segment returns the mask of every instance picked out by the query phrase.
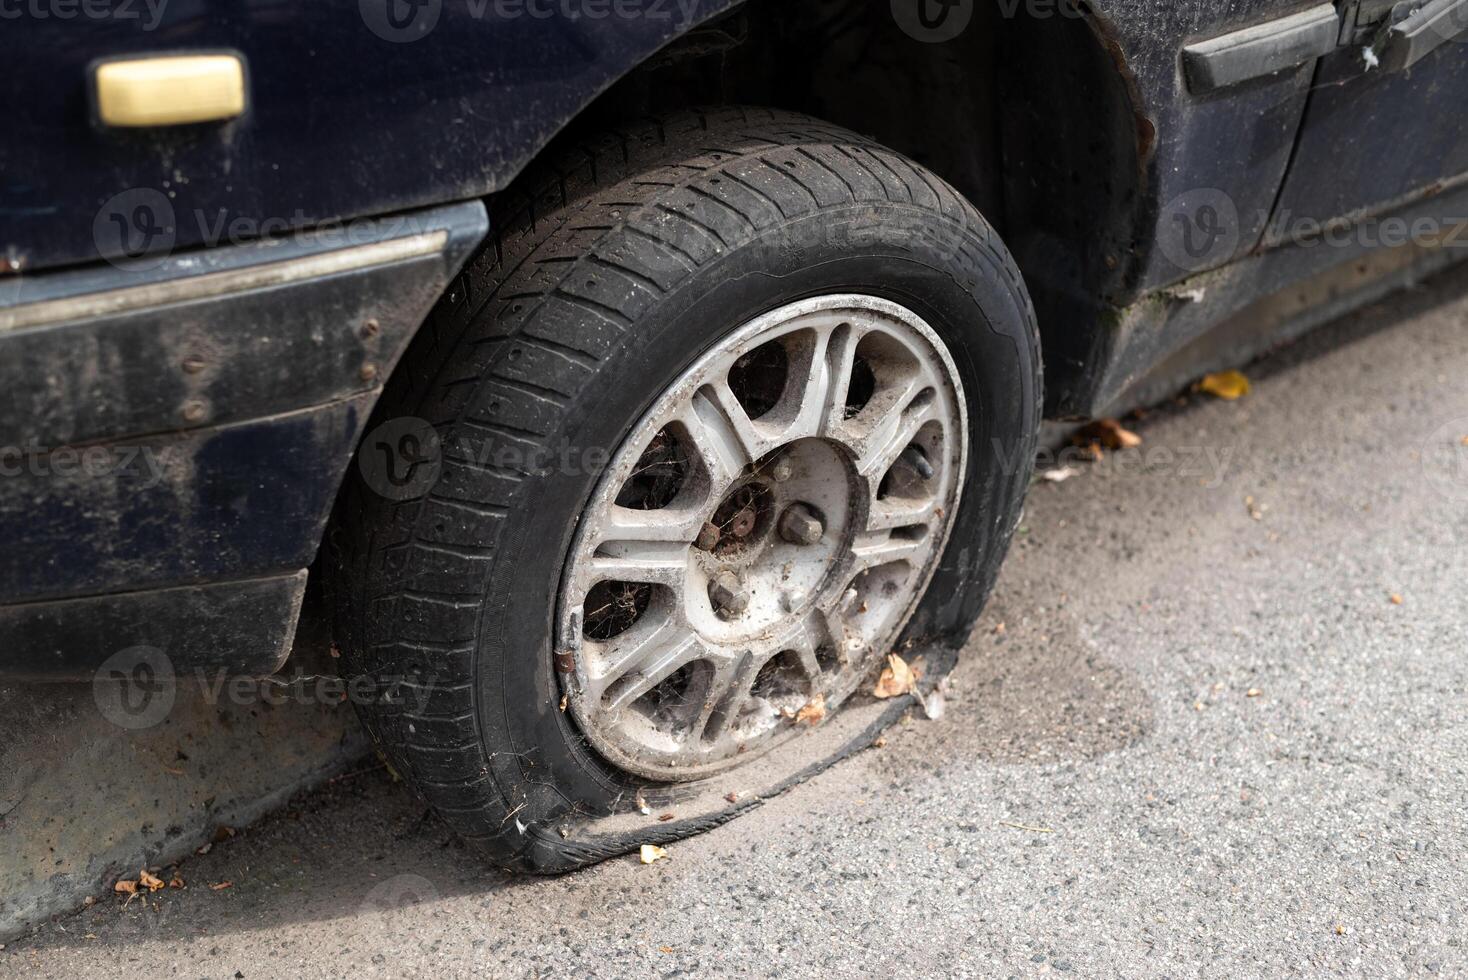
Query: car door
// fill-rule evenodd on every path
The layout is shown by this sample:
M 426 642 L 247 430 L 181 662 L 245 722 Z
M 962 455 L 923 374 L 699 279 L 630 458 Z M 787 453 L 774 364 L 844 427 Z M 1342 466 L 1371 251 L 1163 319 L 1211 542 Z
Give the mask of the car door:
M 1341 45 L 1319 61 L 1298 142 L 1265 244 L 1302 240 L 1323 226 L 1368 222 L 1359 232 L 1370 230 L 1370 220 L 1417 201 L 1416 216 L 1447 218 L 1453 207 L 1452 195 L 1438 195 L 1429 206 L 1420 200 L 1468 177 L 1468 0 L 1341 0 Z

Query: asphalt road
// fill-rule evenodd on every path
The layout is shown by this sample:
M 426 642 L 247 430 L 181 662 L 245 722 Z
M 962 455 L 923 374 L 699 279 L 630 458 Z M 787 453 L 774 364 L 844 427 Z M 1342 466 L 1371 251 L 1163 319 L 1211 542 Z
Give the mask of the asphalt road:
M 670 859 L 647 867 L 628 857 L 558 880 L 514 880 L 485 870 L 378 769 L 345 777 L 179 868 L 188 887 L 127 904 L 111 896 L 0 951 L 0 975 L 23 977 L 521 976 L 832 975 L 1420 976 L 1468 973 L 1464 919 L 1468 898 L 1468 625 L 1468 381 L 1468 272 L 1359 312 L 1250 370 L 1256 390 L 1236 403 L 1195 396 L 1137 423 L 1144 446 L 1032 491 L 1023 528 L 993 601 L 950 684 L 941 721 L 913 720 L 875 747 L 729 826 L 670 848 Z

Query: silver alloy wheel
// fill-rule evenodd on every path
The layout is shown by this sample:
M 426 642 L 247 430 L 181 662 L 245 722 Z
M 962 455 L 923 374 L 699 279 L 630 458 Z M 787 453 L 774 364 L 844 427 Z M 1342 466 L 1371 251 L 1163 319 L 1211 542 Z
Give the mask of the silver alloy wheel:
M 587 742 L 617 767 L 656 780 L 701 778 L 749 760 L 797 731 L 802 708 L 811 704 L 801 721 L 840 707 L 889 651 L 931 577 L 957 511 L 967 452 L 967 420 L 954 362 L 933 330 L 909 309 L 877 297 L 843 293 L 796 302 L 757 318 L 725 338 L 661 395 L 617 451 L 582 517 L 566 568 L 558 610 L 557 657 L 568 707 Z

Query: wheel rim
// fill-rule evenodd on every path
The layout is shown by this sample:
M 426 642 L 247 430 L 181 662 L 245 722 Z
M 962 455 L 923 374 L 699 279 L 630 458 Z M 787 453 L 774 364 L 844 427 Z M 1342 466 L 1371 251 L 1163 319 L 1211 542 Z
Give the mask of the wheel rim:
M 954 362 L 932 329 L 910 310 L 874 296 L 834 295 L 795 302 L 749 322 L 703 356 L 655 401 L 613 457 L 582 517 L 568 560 L 558 607 L 557 657 L 568 708 L 587 741 L 610 762 L 630 772 L 661 781 L 699 778 L 747 762 L 842 704 L 890 649 L 930 580 L 957 511 L 967 454 L 967 420 Z

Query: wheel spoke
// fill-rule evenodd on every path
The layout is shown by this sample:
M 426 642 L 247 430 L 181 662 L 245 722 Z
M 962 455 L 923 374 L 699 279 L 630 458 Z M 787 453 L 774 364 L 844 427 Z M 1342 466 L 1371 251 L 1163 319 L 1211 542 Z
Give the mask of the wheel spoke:
M 713 733 L 717 734 L 732 718 L 737 717 L 748 697 L 755 674 L 749 671 L 744 660 L 737 662 L 724 661 L 715 665 L 712 675 L 704 692 L 704 699 L 699 712 L 685 737 L 685 742 L 694 743 L 703 739 L 713 725 Z
M 927 535 L 919 537 L 907 537 L 888 530 L 862 532 L 857 536 L 852 545 L 854 573 L 899 562 L 916 563 L 916 559 L 928 549 Z
M 848 433 L 844 439 L 856 454 L 858 472 L 870 482 L 878 482 L 912 440 L 922 425 L 936 415 L 932 398 L 926 394 L 931 390 L 920 375 L 906 380 L 898 391 L 888 396 L 892 407 L 874 415 L 874 420 L 862 429 Z
M 708 385 L 698 391 L 676 417 L 676 423 L 687 439 L 689 448 L 699 458 L 714 488 L 724 487 L 739 475 L 745 466 L 757 459 L 757 453 L 751 446 L 758 446 L 758 435 L 752 431 L 753 424 L 725 385 Z
M 661 625 L 645 637 L 614 654 L 615 659 L 609 660 L 597 686 L 598 695 L 606 699 L 605 710 L 615 713 L 622 710 L 683 666 L 697 659 L 705 652 L 702 644 L 695 635 L 670 623 Z
M 867 530 L 872 531 L 890 530 L 897 528 L 926 524 L 940 517 L 936 502 L 931 499 L 912 500 L 899 498 L 890 498 L 873 502 L 867 522 Z
M 833 329 L 812 331 L 810 342 L 801 353 L 799 361 L 791 365 L 791 371 L 799 368 L 800 382 L 793 395 L 795 402 L 793 420 L 781 437 L 782 441 L 791 441 L 796 438 L 816 436 L 828 431 L 832 425 L 844 421 L 844 404 L 849 387 L 856 343 L 855 333 L 848 324 L 841 324 Z
M 588 585 L 601 581 L 621 581 L 665 586 L 682 596 L 688 572 L 690 544 L 678 541 L 647 541 L 617 540 L 604 543 L 589 559 L 590 575 Z

